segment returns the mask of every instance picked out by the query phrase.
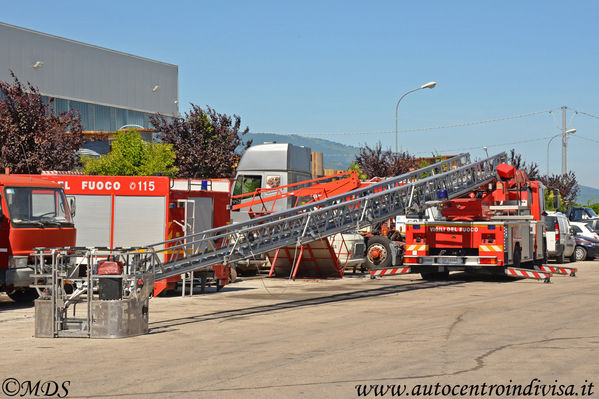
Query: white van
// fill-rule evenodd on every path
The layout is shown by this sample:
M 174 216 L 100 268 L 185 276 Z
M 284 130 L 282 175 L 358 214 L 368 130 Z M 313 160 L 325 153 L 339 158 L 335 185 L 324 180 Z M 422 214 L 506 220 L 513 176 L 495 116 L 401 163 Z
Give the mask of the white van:
M 548 258 L 552 258 L 556 259 L 557 263 L 564 263 L 566 258 L 569 258 L 571 262 L 575 261 L 575 242 L 568 219 L 564 214 L 557 212 L 548 212 L 545 217 L 547 250 Z

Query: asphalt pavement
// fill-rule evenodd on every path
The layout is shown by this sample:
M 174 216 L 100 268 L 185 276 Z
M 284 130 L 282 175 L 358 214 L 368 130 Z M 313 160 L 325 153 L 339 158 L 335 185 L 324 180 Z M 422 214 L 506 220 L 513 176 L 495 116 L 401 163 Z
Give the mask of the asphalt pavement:
M 159 297 L 150 301 L 150 334 L 138 337 L 110 340 L 34 338 L 34 308 L 13 304 L 6 296 L 0 296 L 0 335 L 3 345 L 0 367 L 4 391 L 38 383 L 70 398 L 247 398 L 340 398 L 409 396 L 414 397 L 521 397 L 549 397 L 570 392 L 575 396 L 599 396 L 599 274 L 599 260 L 569 264 L 580 268 L 576 277 L 553 276 L 551 285 L 532 280 L 516 280 L 505 277 L 479 277 L 454 272 L 447 281 L 427 282 L 414 275 L 370 279 L 360 274 L 334 280 L 241 279 L 217 293 L 211 288 L 206 295 Z

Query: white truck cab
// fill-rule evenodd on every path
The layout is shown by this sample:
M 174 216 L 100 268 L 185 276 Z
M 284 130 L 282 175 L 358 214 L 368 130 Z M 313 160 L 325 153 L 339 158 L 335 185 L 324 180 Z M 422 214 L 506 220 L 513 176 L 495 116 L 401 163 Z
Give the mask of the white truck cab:
M 232 190 L 232 196 L 254 192 L 258 188 L 270 189 L 311 179 L 311 151 L 310 147 L 298 146 L 287 143 L 266 143 L 249 147 L 242 157 L 237 168 L 236 178 Z M 231 212 L 231 222 L 238 222 L 249 220 L 248 208 L 243 208 Z M 289 198 L 284 201 L 280 200 L 272 204 L 274 212 L 290 208 L 294 203 L 294 198 Z M 252 200 L 251 196 L 237 201 L 241 203 Z

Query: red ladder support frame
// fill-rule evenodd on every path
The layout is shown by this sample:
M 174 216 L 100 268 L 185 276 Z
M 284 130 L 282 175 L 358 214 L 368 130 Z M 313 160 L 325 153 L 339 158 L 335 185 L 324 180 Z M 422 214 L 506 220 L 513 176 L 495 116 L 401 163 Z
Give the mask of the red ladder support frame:
M 292 280 L 295 281 L 298 269 L 299 269 L 299 265 L 302 259 L 303 255 L 304 247 L 306 246 L 302 245 L 301 244 L 299 256 L 298 255 L 297 260 L 293 268 Z
M 295 281 L 302 263 L 302 261 L 312 262 L 313 266 L 318 275 L 326 276 L 325 275 L 318 262 L 320 260 L 326 260 L 332 263 L 335 270 L 339 278 L 343 277 L 348 259 L 342 266 L 338 256 L 340 255 L 335 252 L 333 247 L 327 238 L 315 241 L 325 243 L 325 247 L 319 247 L 315 249 L 322 251 L 326 249 L 328 253 L 328 257 L 318 257 L 314 252 L 315 248 L 312 248 L 311 244 L 304 244 L 299 247 L 299 254 L 292 256 L 288 246 L 275 250 L 274 255 L 272 258 L 270 270 L 268 276 L 271 277 L 277 274 L 276 269 L 277 263 L 282 255 L 280 251 L 283 250 L 287 260 L 289 261 L 291 278 Z M 343 238 L 343 244 L 347 250 L 347 246 Z

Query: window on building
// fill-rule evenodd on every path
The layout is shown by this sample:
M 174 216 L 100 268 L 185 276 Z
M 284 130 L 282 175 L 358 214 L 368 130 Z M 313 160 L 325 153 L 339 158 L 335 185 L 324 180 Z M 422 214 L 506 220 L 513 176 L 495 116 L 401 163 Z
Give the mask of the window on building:
M 83 130 L 88 131 L 113 132 L 123 126 L 130 125 L 137 125 L 150 130 L 152 127 L 149 120 L 150 113 L 146 113 L 122 108 L 112 107 L 78 101 L 56 98 L 51 98 L 47 96 L 42 96 L 44 104 L 51 104 L 52 109 L 57 113 L 65 113 L 71 110 L 77 110 L 80 114 Z

